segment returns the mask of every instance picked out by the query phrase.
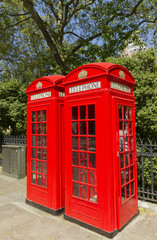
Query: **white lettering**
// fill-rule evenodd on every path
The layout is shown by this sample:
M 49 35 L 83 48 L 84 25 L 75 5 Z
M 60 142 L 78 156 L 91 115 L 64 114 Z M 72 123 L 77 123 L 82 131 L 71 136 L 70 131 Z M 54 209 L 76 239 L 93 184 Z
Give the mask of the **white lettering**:
M 101 88 L 101 83 L 99 80 L 98 82 L 94 82 L 81 85 L 76 86 L 74 87 L 70 87 L 69 90 L 69 95 L 70 93 L 86 91 L 94 89 Z
M 111 81 L 111 88 L 122 91 L 129 93 L 131 93 L 131 91 L 130 87 L 124 85 L 116 82 Z
M 31 100 L 35 100 L 45 98 L 51 97 L 51 92 L 50 91 L 48 92 L 41 93 L 39 94 L 31 95 Z

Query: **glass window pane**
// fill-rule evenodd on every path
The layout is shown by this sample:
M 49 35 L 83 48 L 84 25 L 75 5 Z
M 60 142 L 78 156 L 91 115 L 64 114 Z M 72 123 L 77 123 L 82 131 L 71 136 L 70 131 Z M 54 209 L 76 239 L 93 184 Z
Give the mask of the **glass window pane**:
M 130 137 L 129 140 L 129 149 L 132 150 L 133 148 L 133 137 Z
M 122 105 L 120 105 L 118 106 L 119 114 L 119 119 L 122 119 Z
M 131 197 L 130 196 L 130 185 L 129 183 L 126 187 L 127 194 L 127 198 Z
M 87 200 L 88 200 L 88 192 L 87 185 L 85 185 L 81 184 L 80 189 L 81 198 Z
M 37 111 L 37 122 L 40 122 L 41 120 L 41 111 Z
M 80 124 L 80 135 L 86 135 L 86 122 L 85 121 L 81 121 Z
M 32 161 L 32 171 L 36 171 L 35 165 L 35 161 Z
M 133 166 L 132 168 L 131 166 L 130 171 L 131 180 L 133 180 L 133 176 L 134 178 L 133 173 Z
M 47 134 L 47 130 L 46 123 L 42 123 L 42 134 Z
M 133 152 L 130 152 L 130 165 L 132 165 L 134 163 L 133 158 Z
M 131 195 L 134 195 L 134 182 L 131 182 Z
M 95 137 L 89 137 L 88 140 L 89 151 L 91 151 L 95 152 L 96 150 L 96 141 Z
M 47 149 L 42 149 L 42 160 L 47 160 Z
M 72 120 L 77 120 L 78 118 L 78 107 L 72 107 Z
M 120 137 L 120 151 L 121 153 L 124 149 L 123 142 L 123 137 Z
M 124 106 L 124 119 L 128 119 L 127 114 L 127 106 Z
M 89 190 L 89 201 L 97 203 L 97 192 L 95 187 L 91 187 L 90 185 Z
M 79 163 L 78 152 L 72 152 L 72 163 L 73 165 L 77 165 L 78 167 Z
M 89 167 L 92 168 L 96 168 L 96 154 L 89 153 L 88 156 L 89 154 Z
M 125 151 L 129 150 L 128 149 L 128 137 L 125 137 Z
M 78 135 L 78 122 L 72 122 L 72 134 L 74 135 Z
M 32 183 L 35 184 L 36 182 L 36 174 L 34 173 L 32 173 Z
M 129 168 L 127 168 L 126 171 L 126 182 L 129 182 Z
M 80 165 L 86 167 L 87 167 L 87 153 L 83 152 L 80 152 Z
M 125 160 L 126 168 L 129 164 L 129 153 L 125 153 Z
M 41 149 L 39 148 L 37 148 L 37 159 L 41 160 Z
M 73 180 L 75 181 L 79 181 L 79 168 L 73 167 Z
M 32 158 L 35 159 L 35 148 L 32 148 Z
M 32 124 L 32 134 L 35 134 L 35 124 Z
M 120 160 L 121 168 L 124 168 L 124 154 L 120 154 Z
M 35 122 L 35 111 L 33 111 L 32 114 L 32 122 Z
M 89 121 L 88 124 L 88 134 L 91 135 L 95 135 L 95 121 Z
M 124 185 L 124 171 L 125 170 L 121 171 L 121 185 Z
M 35 136 L 32 136 L 32 146 L 35 146 L 36 145 L 35 140 Z
M 88 119 L 95 119 L 95 105 L 88 105 Z
M 46 147 L 47 145 L 47 136 L 42 136 L 42 147 Z
M 41 145 L 41 136 L 37 136 L 37 146 L 40 147 Z
M 80 119 L 86 119 L 86 106 L 80 106 Z
M 123 135 L 123 122 L 121 121 L 119 121 L 119 134 L 120 136 Z
M 39 174 L 37 174 L 37 185 L 40 185 L 41 187 L 41 175 Z
M 47 176 L 43 175 L 42 176 L 42 183 L 43 187 L 47 187 Z
M 94 170 L 89 170 L 89 184 L 94 185 L 96 185 L 96 171 Z
M 78 150 L 78 137 L 72 137 L 72 149 L 74 150 Z
M 37 161 L 37 172 L 41 172 L 41 162 L 39 161 Z
M 128 122 L 125 121 L 124 124 L 124 135 L 128 135 Z
M 39 122 L 37 125 L 37 134 L 41 134 L 41 124 Z
M 73 196 L 79 197 L 79 183 L 74 183 L 73 181 Z
M 42 164 L 42 172 L 43 174 L 47 174 L 47 164 L 48 163 L 44 162 Z
M 43 110 L 42 113 L 42 121 L 46 121 L 46 110 Z
M 132 111 L 131 107 L 128 107 L 128 112 L 129 120 L 131 120 L 131 109 Z
M 124 186 L 121 190 L 121 194 L 122 204 L 124 202 L 126 198 L 125 197 L 125 188 Z
M 85 137 L 80 137 L 80 150 L 82 151 L 86 151 L 87 149 L 87 138 Z
M 85 183 L 87 183 L 87 169 L 85 169 L 81 168 L 80 171 L 80 182 Z
M 132 128 L 132 122 L 129 122 L 129 134 L 132 134 L 133 133 Z

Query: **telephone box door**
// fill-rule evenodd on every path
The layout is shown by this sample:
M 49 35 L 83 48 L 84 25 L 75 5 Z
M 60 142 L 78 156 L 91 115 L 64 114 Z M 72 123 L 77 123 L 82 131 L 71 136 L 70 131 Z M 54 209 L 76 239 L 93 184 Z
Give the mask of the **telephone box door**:
M 47 126 L 48 110 L 48 106 L 44 106 L 46 107 L 37 107 L 31 108 L 30 114 L 31 114 L 30 118 L 28 120 L 28 129 L 30 132 L 31 137 L 31 141 L 28 142 L 28 151 L 30 162 L 28 162 L 28 181 L 30 181 L 31 186 L 30 191 L 30 195 L 37 199 L 38 203 L 43 205 L 48 206 L 48 190 L 47 177 L 48 179 L 47 172 Z
M 85 102 L 81 101 L 77 102 L 71 102 L 68 107 L 68 111 L 67 113 L 70 118 L 67 122 L 67 125 L 70 125 L 70 129 L 66 129 L 68 139 L 66 139 L 69 143 L 68 154 L 66 155 L 71 156 L 71 160 L 68 160 L 66 164 L 67 171 L 69 171 L 66 177 L 66 184 L 70 187 L 67 196 L 67 204 L 65 210 L 66 215 L 71 215 L 71 211 L 73 213 L 73 217 L 82 221 L 98 226 L 98 216 L 99 218 L 98 207 L 97 194 L 96 159 L 97 155 L 96 144 L 97 118 L 96 120 L 97 108 L 97 102 L 91 100 Z
M 118 228 L 121 229 L 128 221 L 130 219 L 137 213 L 137 188 L 136 165 L 136 153 L 135 122 L 135 116 L 134 103 L 127 101 L 122 101 L 118 100 L 120 101 L 116 101 L 116 113 L 117 117 L 116 121 L 117 131 L 116 130 L 117 136 L 117 156 L 118 182 L 117 180 L 118 186 L 118 199 L 117 197 L 118 203 Z

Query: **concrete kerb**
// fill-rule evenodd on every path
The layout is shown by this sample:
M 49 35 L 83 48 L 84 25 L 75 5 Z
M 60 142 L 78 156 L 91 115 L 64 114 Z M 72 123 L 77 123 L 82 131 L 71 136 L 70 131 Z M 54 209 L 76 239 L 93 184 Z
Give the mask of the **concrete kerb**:
M 147 211 L 151 213 L 157 214 L 157 204 L 149 202 L 145 202 L 145 201 L 138 200 L 138 206 L 140 211 L 141 208 L 141 212 L 143 208 L 145 212 L 146 211 L 147 213 Z

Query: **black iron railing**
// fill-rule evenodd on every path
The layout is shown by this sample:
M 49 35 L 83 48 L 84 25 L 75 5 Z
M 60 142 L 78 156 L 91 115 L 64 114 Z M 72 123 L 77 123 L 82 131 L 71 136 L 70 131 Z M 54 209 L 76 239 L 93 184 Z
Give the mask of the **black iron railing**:
M 137 166 L 138 186 L 138 199 L 149 201 L 157 203 L 157 144 L 155 141 L 147 139 L 146 141 L 140 139 L 140 140 L 137 141 Z
M 5 136 L 3 139 L 3 140 L 2 144 L 7 145 L 26 145 L 26 136 Z

